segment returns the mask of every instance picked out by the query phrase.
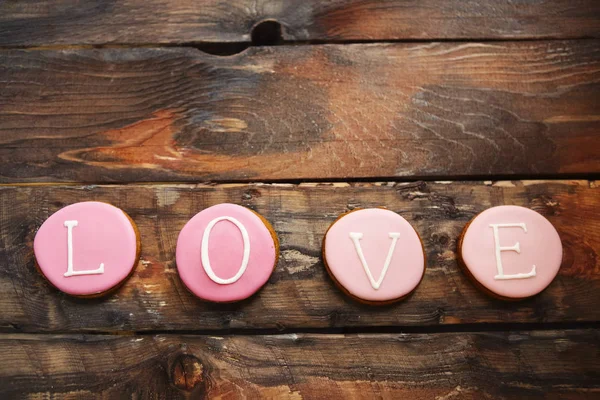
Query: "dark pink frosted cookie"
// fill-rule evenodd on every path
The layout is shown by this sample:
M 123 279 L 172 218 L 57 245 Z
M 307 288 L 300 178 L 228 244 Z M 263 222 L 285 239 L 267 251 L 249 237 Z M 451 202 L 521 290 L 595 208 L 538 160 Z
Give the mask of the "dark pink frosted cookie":
M 540 214 L 530 209 L 517 206 L 499 206 L 485 210 L 474 218 L 464 230 L 460 245 L 460 253 L 463 264 L 470 276 L 487 291 L 500 298 L 519 299 L 536 295 L 547 287 L 557 275 L 562 261 L 562 246 L 560 238 L 556 230 L 550 222 Z
M 177 242 L 176 259 L 179 274 L 183 282 L 192 293 L 202 299 L 215 302 L 232 302 L 246 299 L 256 292 L 266 283 L 274 269 L 278 258 L 278 242 L 274 231 L 266 220 L 254 212 L 242 206 L 226 203 L 210 207 L 196 214 L 182 229 Z
M 51 284 L 66 293 L 77 296 L 95 296 L 100 295 L 119 285 L 131 274 L 137 262 L 140 244 L 136 228 L 131 220 L 122 210 L 109 204 L 100 202 L 81 202 L 64 207 L 49 217 L 38 230 L 34 240 L 34 252 L 38 268 Z
M 420 238 L 409 222 L 399 215 L 386 209 L 373 208 L 353 211 L 344 215 L 334 222 L 325 235 L 323 249 L 323 256 L 328 272 L 339 286 L 352 297 L 367 303 L 382 304 L 399 300 L 411 293 L 418 285 L 423 277 L 425 269 L 425 258 Z

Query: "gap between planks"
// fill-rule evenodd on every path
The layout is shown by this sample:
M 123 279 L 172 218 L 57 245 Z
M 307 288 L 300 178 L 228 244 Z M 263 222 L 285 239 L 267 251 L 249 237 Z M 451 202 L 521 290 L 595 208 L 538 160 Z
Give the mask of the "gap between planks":
M 220 57 L 230 57 L 240 55 L 252 48 L 293 46 L 351 45 L 390 44 L 449 43 L 491 43 L 524 42 L 573 41 L 593 41 L 599 38 L 591 36 L 567 37 L 551 37 L 497 38 L 438 38 L 416 39 L 346 40 L 285 40 L 280 43 L 271 45 L 253 45 L 251 41 L 218 42 L 200 41 L 195 41 L 176 43 L 141 43 L 137 44 L 117 43 L 95 44 L 66 44 L 37 46 L 17 45 L 0 45 L 0 51 L 17 50 L 40 51 L 75 50 L 104 49 L 131 49 L 146 48 L 150 49 L 173 48 L 193 48 L 204 54 Z M 235 46 L 242 46 L 247 45 L 243 50 L 229 54 L 218 54 L 219 49 L 225 49 Z M 212 46 L 217 52 L 211 52 L 203 50 L 203 46 Z
M 70 335 L 139 336 L 171 335 L 222 336 L 268 336 L 306 334 L 322 335 L 343 334 L 363 335 L 380 334 L 423 334 L 468 333 L 497 333 L 517 331 L 522 332 L 545 331 L 565 331 L 596 330 L 600 329 L 600 321 L 583 321 L 580 322 L 528 323 L 474 323 L 447 325 L 417 326 L 369 326 L 334 328 L 263 329 L 259 328 L 253 329 L 242 328 L 236 329 L 170 329 L 135 331 L 85 330 L 63 331 L 31 331 L 5 330 L 0 327 L 0 336 L 21 335 L 43 335 L 47 336 Z
M 600 179 L 600 174 L 569 174 L 567 175 L 545 176 L 488 176 L 480 177 L 476 176 L 455 178 L 451 177 L 432 177 L 407 179 L 396 177 L 389 177 L 338 179 L 325 178 L 321 179 L 310 179 L 254 180 L 250 181 L 242 180 L 227 180 L 191 182 L 187 181 L 154 181 L 92 182 L 71 181 L 55 182 L 22 182 L 0 183 L 0 188 L 27 187 L 75 187 L 79 186 L 83 189 L 92 189 L 96 187 L 112 187 L 135 186 L 147 187 L 156 186 L 167 186 L 196 188 L 220 186 L 224 187 L 257 186 L 291 187 L 296 186 L 301 187 L 332 186 L 349 187 L 353 185 L 368 184 L 374 186 L 390 186 L 423 182 L 442 184 L 463 183 L 481 183 L 487 186 L 526 186 L 532 184 L 546 183 L 573 182 L 593 188 L 597 187 Z

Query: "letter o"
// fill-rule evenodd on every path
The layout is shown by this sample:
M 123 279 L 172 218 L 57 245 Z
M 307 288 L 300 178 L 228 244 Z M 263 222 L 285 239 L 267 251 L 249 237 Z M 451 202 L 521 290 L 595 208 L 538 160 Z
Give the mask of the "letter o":
M 209 278 L 216 283 L 224 285 L 234 283 L 241 278 L 247 268 L 250 252 L 250 244 L 248 232 L 242 223 L 233 217 L 224 216 L 216 218 L 209 222 L 204 232 L 201 245 L 201 257 L 202 265 Z M 213 227 L 219 222 L 225 220 L 232 222 L 240 231 L 242 235 L 244 248 L 243 253 L 243 257 L 241 265 L 237 273 L 232 277 L 228 279 L 222 279 L 215 274 L 210 264 L 208 249 L 209 238 Z

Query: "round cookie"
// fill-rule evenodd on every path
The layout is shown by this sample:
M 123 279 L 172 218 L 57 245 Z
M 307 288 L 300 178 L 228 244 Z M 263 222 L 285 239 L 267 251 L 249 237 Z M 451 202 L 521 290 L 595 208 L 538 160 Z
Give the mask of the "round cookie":
M 128 215 L 120 209 L 107 203 L 97 202 L 81 202 L 64 207 L 50 216 L 41 226 L 37 232 L 34 241 L 34 251 L 37 268 L 50 283 L 63 292 L 77 297 L 95 297 L 103 295 L 116 288 L 128 278 L 136 266 L 140 250 L 139 234 L 135 225 Z
M 214 302 L 233 302 L 245 299 L 257 292 L 268 280 L 276 265 L 279 255 L 279 243 L 273 228 L 263 217 L 249 209 L 238 205 L 223 203 L 203 210 L 190 219 L 180 232 L 177 243 L 176 256 L 177 267 L 181 280 L 192 293 L 201 299 Z
M 485 210 L 470 221 L 463 231 L 459 243 L 459 253 L 462 267 L 470 278 L 483 290 L 494 297 L 506 300 L 517 300 L 533 296 L 544 290 L 557 275 L 562 261 L 562 246 L 560 238 L 555 228 L 544 216 L 530 209 L 517 206 L 499 206 Z
M 382 208 L 354 210 L 339 217 L 330 227 L 326 233 L 323 242 L 323 259 L 329 275 L 343 291 L 356 300 L 370 304 L 388 304 L 402 299 L 415 290 L 424 276 L 425 268 L 425 257 L 422 243 L 417 233 L 407 220 L 396 213 Z

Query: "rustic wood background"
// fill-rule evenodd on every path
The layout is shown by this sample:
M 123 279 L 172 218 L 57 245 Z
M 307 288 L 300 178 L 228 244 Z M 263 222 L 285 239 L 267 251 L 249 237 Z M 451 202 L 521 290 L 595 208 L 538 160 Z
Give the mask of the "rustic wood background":
M 305 0 L 181 0 L 4 0 L 0 2 L 0 361 L 0 398 L 291 398 L 321 399 L 374 398 L 447 399 L 518 398 L 595 399 L 600 397 L 600 7 L 598 0 Z M 142 231 L 142 255 L 134 275 L 112 296 L 95 300 L 74 299 L 51 288 L 35 270 L 32 243 L 37 228 L 48 216 L 65 205 L 84 200 L 105 200 L 127 211 Z M 257 295 L 241 303 L 218 305 L 202 302 L 187 292 L 178 278 L 174 258 L 177 235 L 184 223 L 202 208 L 223 202 L 242 204 L 263 214 L 273 225 L 281 240 L 281 258 L 268 284 Z M 387 307 L 367 307 L 344 296 L 328 278 L 319 255 L 323 232 L 339 214 L 356 207 L 385 206 L 407 217 L 424 240 L 428 263 L 425 279 L 411 298 Z M 565 250 L 560 275 L 542 295 L 509 304 L 489 298 L 476 289 L 457 267 L 456 238 L 469 219 L 486 208 L 504 204 L 525 205 L 545 215 L 559 231 Z

